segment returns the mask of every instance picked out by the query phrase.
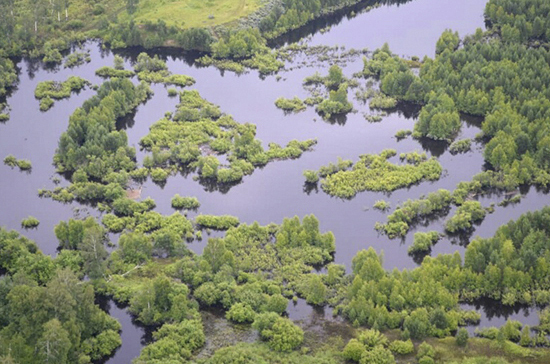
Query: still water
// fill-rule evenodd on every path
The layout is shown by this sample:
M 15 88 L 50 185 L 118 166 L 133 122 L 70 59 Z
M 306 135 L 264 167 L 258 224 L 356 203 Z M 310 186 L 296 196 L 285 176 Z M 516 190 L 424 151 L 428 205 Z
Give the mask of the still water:
M 367 122 L 361 113 L 369 112 L 368 107 L 353 99 L 356 112 L 335 123 L 323 121 L 312 108 L 297 114 L 285 114 L 274 106 L 277 97 L 308 97 L 301 80 L 315 72 L 326 73 L 330 63 L 313 62 L 305 56 L 297 56 L 280 74 L 280 80 L 274 76 L 261 77 L 254 70 L 240 76 L 211 67 L 197 67 L 191 58 L 162 52 L 172 73 L 190 75 L 198 81 L 193 87 L 205 98 L 242 123 L 249 122 L 257 125 L 257 136 L 266 146 L 270 142 L 284 144 L 293 139 L 303 140 L 317 137 L 318 145 L 298 159 L 270 163 L 227 191 L 211 191 L 189 177 L 172 176 L 163 188 L 149 181 L 144 184 L 142 197 L 152 197 L 157 203 L 156 211 L 171 215 L 170 199 L 175 194 L 195 196 L 202 202 L 198 213 L 236 215 L 242 222 L 279 223 L 286 217 L 316 214 L 322 231 L 332 231 L 336 238 L 335 261 L 348 267 L 357 251 L 371 247 L 385 252 L 385 268 L 413 268 L 418 264 L 406 253 L 415 231 L 443 230 L 444 216 L 416 225 L 403 240 L 390 240 L 374 231 L 375 221 L 384 222 L 386 214 L 371 208 L 376 200 L 385 199 L 394 208 L 407 199 L 414 199 L 440 188 L 453 189 L 458 182 L 467 180 L 484 169 L 482 145 L 474 143 L 472 152 L 452 156 L 445 145 L 406 139 L 398 142 L 393 135 L 400 129 L 412 129 L 418 110 L 395 110 L 378 123 Z M 38 62 L 23 60 L 19 62 L 20 76 L 18 85 L 7 99 L 11 109 L 9 121 L 0 125 L 0 158 L 10 154 L 32 161 L 33 167 L 29 174 L 0 164 L 0 224 L 9 229 L 16 229 L 36 241 L 45 253 L 56 255 L 57 242 L 52 230 L 58 222 L 72 217 L 101 216 L 94 208 L 76 203 L 64 204 L 37 197 L 37 189 L 54 188 L 57 177 L 52 162 L 59 137 L 67 127 L 69 115 L 95 92 L 88 88 L 66 100 L 57 101 L 49 112 L 40 112 L 33 92 L 39 81 L 64 80 L 71 75 L 78 75 L 97 85 L 103 81 L 93 73 L 100 67 L 112 64 L 114 55 L 96 42 L 88 42 L 85 47 L 90 51 L 92 62 L 73 69 L 46 69 Z M 443 30 L 450 28 L 464 35 L 484 26 L 482 15 L 486 0 L 416 0 L 383 2 L 378 8 L 365 12 L 365 6 L 374 5 L 372 1 L 332 17 L 319 20 L 276 41 L 276 45 L 297 41 L 310 45 L 344 45 L 349 48 L 373 50 L 387 42 L 395 53 L 406 56 L 433 56 L 436 42 Z M 364 192 L 349 200 L 332 198 L 320 190 L 304 188 L 303 169 L 316 169 L 340 158 L 356 160 L 360 154 L 378 153 L 387 148 L 396 149 L 398 153 L 418 150 L 438 158 L 445 171 L 440 181 L 423 183 L 388 194 Z M 519 204 L 496 208 L 475 230 L 471 236 L 442 240 L 434 247 L 432 255 L 464 250 L 463 243 L 474 236 L 489 237 L 503 224 L 527 211 L 538 210 L 547 204 L 547 196 L 533 188 L 527 191 Z M 119 125 L 127 131 L 130 145 L 138 149 L 138 163 L 144 158 L 138 143 L 152 125 L 168 111 L 173 111 L 178 100 L 168 97 L 164 85 L 152 85 L 155 95 L 137 110 L 134 118 Z M 138 355 L 141 347 L 151 336 L 144 329 L 134 324 L 125 309 L 110 302 L 103 306 L 122 323 L 123 344 L 108 363 L 126 363 Z M 332 320 L 329 310 L 321 312 L 300 301 L 289 305 L 289 317 L 322 333 L 335 333 L 344 337 L 339 323 Z M 519 320 L 531 324 L 536 318 L 535 311 L 514 313 L 481 305 L 479 310 L 483 312 L 482 326 L 498 324 L 510 314 L 517 315 Z M 472 138 L 478 133 L 481 120 L 464 117 L 459 138 Z M 21 229 L 19 222 L 30 214 L 41 220 L 38 229 L 26 231 Z M 346 63 L 344 73 L 349 77 L 363 68 L 359 55 Z M 225 325 L 215 312 L 205 316 L 205 326 Z M 122 53 L 129 69 L 139 51 Z M 504 196 L 491 196 L 480 200 L 484 206 L 501 201 Z M 205 241 L 190 243 L 191 250 L 200 253 L 205 245 Z M 61 178 L 61 185 L 68 183 Z

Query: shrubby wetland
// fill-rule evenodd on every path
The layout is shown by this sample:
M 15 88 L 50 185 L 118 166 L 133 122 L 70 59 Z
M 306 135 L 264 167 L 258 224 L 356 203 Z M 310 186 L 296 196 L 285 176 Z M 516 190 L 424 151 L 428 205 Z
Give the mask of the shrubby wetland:
M 15 0 L 0 2 L 0 248 L 0 363 L 254 364 L 259 363 L 387 364 L 398 363 L 501 364 L 550 362 L 550 64 L 550 4 L 545 0 L 237 0 L 201 1 L 101 0 Z

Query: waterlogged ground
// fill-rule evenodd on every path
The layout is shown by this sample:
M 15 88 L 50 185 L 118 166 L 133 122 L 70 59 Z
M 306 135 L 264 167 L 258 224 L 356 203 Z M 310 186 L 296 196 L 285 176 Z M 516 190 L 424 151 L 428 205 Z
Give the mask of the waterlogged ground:
M 474 142 L 472 151 L 465 154 L 451 155 L 444 144 L 419 142 L 410 138 L 399 141 L 393 136 L 400 129 L 412 129 L 418 111 L 411 108 L 396 110 L 377 123 L 366 122 L 363 112 L 370 113 L 368 106 L 354 99 L 352 89 L 349 95 L 357 112 L 335 122 L 323 121 L 312 108 L 297 114 L 286 114 L 274 106 L 277 97 L 308 97 L 301 80 L 315 72 L 326 73 L 330 63 L 313 62 L 314 58 L 299 54 L 279 73 L 281 77 L 269 76 L 261 79 L 256 71 L 238 75 L 211 67 L 198 69 L 189 59 L 163 54 L 172 73 L 190 75 L 196 79 L 195 90 L 240 122 L 250 122 L 257 125 L 257 137 L 265 143 L 275 142 L 283 145 L 293 139 L 303 140 L 317 137 L 318 145 L 297 160 L 274 162 L 244 178 L 242 183 L 222 192 L 201 185 L 190 176 L 171 176 L 163 188 L 149 181 L 143 185 L 142 197 L 152 197 L 157 203 L 156 211 L 171 215 L 170 199 L 174 195 L 196 196 L 202 204 L 198 213 L 235 215 L 243 222 L 280 223 L 284 217 L 301 216 L 313 213 L 318 217 L 322 231 L 332 231 L 336 238 L 335 261 L 350 267 L 351 260 L 358 250 L 372 247 L 385 252 L 385 268 L 413 268 L 419 263 L 406 253 L 415 231 L 443 230 L 444 216 L 434 218 L 412 228 L 404 240 L 390 240 L 374 231 L 375 221 L 384 222 L 387 214 L 371 208 L 376 200 L 385 199 L 394 208 L 407 199 L 414 199 L 440 188 L 453 189 L 458 182 L 468 180 L 483 169 L 482 145 Z M 66 205 L 37 197 L 38 188 L 55 188 L 57 178 L 61 185 L 68 183 L 56 174 L 52 162 L 59 137 L 67 127 L 69 117 L 77 107 L 94 94 L 94 90 L 86 89 L 66 100 L 57 101 L 50 111 L 41 113 L 33 91 L 40 81 L 51 80 L 61 81 L 74 74 L 97 84 L 103 81 L 94 75 L 95 69 L 112 64 L 114 55 L 93 41 L 85 46 L 90 51 L 92 62 L 73 69 L 44 69 L 40 63 L 23 60 L 18 63 L 20 77 L 18 86 L 7 99 L 11 109 L 9 121 L 0 125 L 0 158 L 9 154 L 32 161 L 33 169 L 28 173 L 0 165 L 0 225 L 20 231 L 35 240 L 46 254 L 55 254 L 58 245 L 52 229 L 58 222 L 72 217 L 101 216 L 95 208 L 74 203 Z M 395 53 L 408 56 L 433 56 L 436 41 L 443 30 L 451 28 L 464 35 L 482 26 L 485 0 L 415 0 L 402 5 L 382 6 L 369 12 L 322 20 L 288 36 L 286 41 L 305 36 L 303 43 L 310 45 L 345 45 L 349 48 L 373 50 L 387 41 Z M 340 158 L 356 160 L 360 154 L 379 153 L 389 147 L 399 152 L 422 151 L 438 158 L 444 169 L 443 177 L 437 182 L 426 182 L 388 194 L 368 192 L 359 193 L 353 200 L 334 199 L 319 189 L 304 187 L 303 169 L 316 169 Z M 472 235 L 442 239 L 434 248 L 431 254 L 463 252 L 465 243 L 474 236 L 491 237 L 499 226 L 527 212 L 541 209 L 548 200 L 547 195 L 532 188 L 526 191 L 518 204 L 495 208 L 475 230 Z M 178 99 L 168 97 L 165 86 L 153 85 L 155 96 L 138 108 L 134 117 L 120 123 L 119 127 L 126 129 L 130 145 L 138 148 L 138 163 L 144 158 L 138 143 L 152 124 L 174 109 Z M 331 311 L 315 309 L 301 300 L 289 303 L 289 316 L 309 330 L 307 340 L 323 340 L 332 334 L 348 340 L 354 331 L 346 323 L 332 318 Z M 150 337 L 150 333 L 134 324 L 124 308 L 117 307 L 113 302 L 105 302 L 104 308 L 121 322 L 123 345 L 108 362 L 113 363 L 128 362 L 139 354 L 141 347 Z M 207 344 L 202 355 L 207 355 L 221 344 L 219 332 L 238 334 L 245 340 L 256 340 L 255 332 L 230 325 L 219 312 L 207 312 L 204 317 Z M 505 308 L 481 302 L 464 307 L 478 309 L 482 314 L 481 326 L 502 324 L 508 316 L 531 325 L 537 322 L 536 309 Z M 472 138 L 478 133 L 481 120 L 464 117 L 459 138 Z M 347 61 L 343 72 L 349 77 L 362 69 L 362 61 L 359 55 Z M 21 220 L 31 214 L 40 220 L 38 229 L 23 231 L 20 226 Z M 504 197 L 495 195 L 480 199 L 483 207 L 502 201 Z M 192 250 L 200 254 L 207 239 L 189 244 Z M 139 51 L 124 52 L 128 69 Z M 318 31 L 331 24 L 329 31 Z

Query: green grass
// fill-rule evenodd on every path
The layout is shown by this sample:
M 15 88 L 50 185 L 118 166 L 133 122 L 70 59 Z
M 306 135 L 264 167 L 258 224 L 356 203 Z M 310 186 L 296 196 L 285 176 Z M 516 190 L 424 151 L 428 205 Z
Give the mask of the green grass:
M 492 357 L 490 358 L 500 357 L 506 359 L 509 363 L 536 364 L 543 364 L 550 363 L 550 351 L 540 348 L 523 348 L 518 345 L 508 342 L 499 345 L 497 342 L 482 338 L 469 338 L 466 348 L 459 348 L 456 344 L 456 340 L 452 336 L 444 339 L 436 339 L 434 338 L 425 340 L 435 348 L 437 361 L 443 363 L 457 361 L 468 358 L 477 357 Z
M 138 8 L 134 15 L 136 22 L 149 21 L 155 22 L 161 19 L 169 25 L 177 25 L 183 28 L 187 28 L 213 26 L 229 23 L 246 16 L 259 9 L 261 5 L 261 0 L 163 0 L 159 1 L 155 0 L 141 0 L 138 4 Z

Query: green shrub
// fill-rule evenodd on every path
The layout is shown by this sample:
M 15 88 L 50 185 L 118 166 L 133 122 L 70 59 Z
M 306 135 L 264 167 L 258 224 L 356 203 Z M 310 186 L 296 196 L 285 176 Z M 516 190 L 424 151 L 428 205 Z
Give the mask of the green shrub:
M 226 230 L 232 227 L 238 226 L 240 222 L 238 218 L 233 216 L 227 215 L 218 216 L 210 215 L 198 215 L 195 219 L 196 224 L 202 228 L 208 228 L 218 230 Z
M 238 323 L 250 323 L 254 321 L 256 314 L 252 308 L 249 305 L 241 303 L 237 303 L 232 305 L 228 312 L 227 310 L 226 317 L 227 319 Z
M 411 135 L 412 133 L 412 131 L 410 130 L 400 130 L 396 132 L 395 136 L 399 141 L 399 139 L 403 139 Z
M 300 98 L 296 97 L 292 99 L 288 99 L 281 97 L 275 101 L 275 105 L 279 108 L 286 111 L 290 111 L 297 112 L 302 111 L 306 109 L 306 107 L 304 103 Z
M 180 209 L 193 210 L 197 209 L 200 207 L 200 203 L 198 199 L 195 197 L 183 197 L 178 194 L 177 194 L 172 198 L 171 203 L 172 207 L 176 209 Z
M 461 347 L 465 347 L 467 345 L 469 337 L 468 331 L 464 328 L 460 328 L 457 332 L 456 337 L 456 344 Z
M 28 160 L 18 160 L 17 162 L 17 166 L 18 166 L 20 170 L 22 170 L 26 171 L 32 169 L 32 165 L 30 161 Z
M 369 107 L 373 109 L 391 109 L 395 108 L 397 104 L 397 100 L 391 97 L 385 95 L 381 93 L 377 93 L 370 101 L 369 103 Z
M 386 201 L 383 200 L 379 200 L 374 203 L 373 208 L 374 208 L 381 211 L 386 211 L 390 209 L 390 203 Z
M 445 226 L 445 230 L 451 233 L 455 233 L 461 231 L 467 230 L 471 228 L 473 222 L 477 222 L 483 220 L 486 214 L 486 212 L 478 201 L 467 201 L 462 205 L 460 206 L 452 217 L 446 221 Z
M 346 114 L 352 111 L 353 105 L 348 101 L 347 94 L 347 90 L 348 86 L 345 82 L 336 90 L 331 90 L 329 93 L 329 98 L 324 100 L 318 104 L 316 108 L 317 112 L 327 119 L 332 117 L 333 115 Z
M 50 109 L 53 106 L 54 102 L 50 97 L 44 97 L 44 98 L 40 100 L 40 107 L 39 107 L 41 111 L 46 111 Z
M 161 168 L 155 168 L 150 171 L 150 173 L 151 177 L 154 182 L 158 183 L 162 183 L 166 182 L 167 179 L 170 174 L 169 172 Z
M 352 198 L 359 192 L 367 190 L 372 191 L 391 191 L 417 183 L 423 180 L 438 180 L 442 172 L 442 168 L 438 161 L 433 159 L 413 165 L 396 165 L 386 160 L 395 155 L 395 150 L 385 150 L 379 155 L 366 155 L 360 156 L 360 160 L 353 166 L 352 170 L 341 171 L 329 175 L 321 181 L 321 186 L 324 191 L 330 195 L 345 198 Z
M 17 166 L 17 158 L 14 156 L 10 154 L 11 155 L 6 156 L 3 161 L 5 165 L 9 166 L 13 168 Z
M 414 234 L 414 238 L 413 245 L 410 246 L 408 250 L 410 254 L 414 253 L 425 252 L 429 251 L 434 244 L 440 239 L 439 233 L 435 231 L 425 233 L 423 232 L 418 232 Z
M 454 154 L 463 153 L 470 151 L 471 147 L 471 140 L 469 139 L 464 139 L 453 142 L 450 146 L 449 149 L 450 153 Z
M 428 103 L 423 107 L 418 120 L 414 128 L 415 135 L 419 137 L 422 136 L 437 140 L 451 140 L 456 134 L 460 128 L 461 123 L 458 111 L 452 98 L 445 93 L 437 94 L 431 93 Z
M 21 225 L 22 228 L 28 229 L 35 228 L 40 224 L 39 220 L 32 216 L 30 216 L 22 220 Z
M 414 345 L 410 339 L 406 341 L 403 341 L 398 340 L 391 342 L 389 347 L 392 352 L 401 355 L 406 355 L 411 353 L 414 352 Z
M 309 183 L 314 184 L 318 182 L 319 180 L 319 176 L 317 172 L 312 170 L 305 170 L 303 173 L 304 177 L 306 178 L 306 182 Z

